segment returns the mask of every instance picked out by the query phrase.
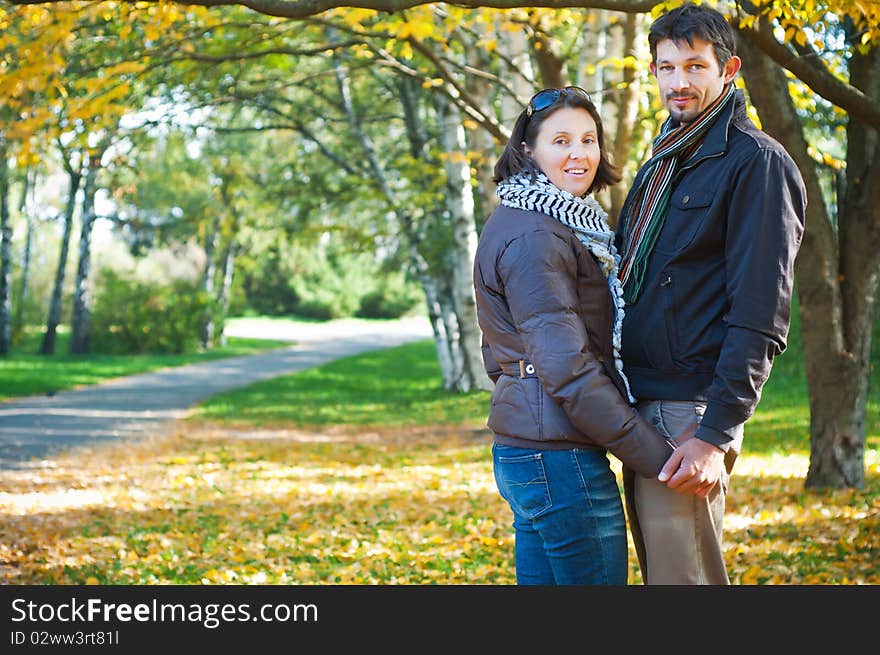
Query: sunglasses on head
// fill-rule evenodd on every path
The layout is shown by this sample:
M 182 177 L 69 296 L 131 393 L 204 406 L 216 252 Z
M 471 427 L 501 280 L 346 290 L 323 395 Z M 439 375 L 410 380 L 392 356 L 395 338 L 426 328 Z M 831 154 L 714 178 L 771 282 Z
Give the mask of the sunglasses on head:
M 529 102 L 526 113 L 529 118 L 536 112 L 544 110 L 556 103 L 562 97 L 570 94 L 580 96 L 591 102 L 591 98 L 588 92 L 581 87 L 573 86 L 567 86 L 560 88 L 552 88 L 544 89 L 535 94 Z

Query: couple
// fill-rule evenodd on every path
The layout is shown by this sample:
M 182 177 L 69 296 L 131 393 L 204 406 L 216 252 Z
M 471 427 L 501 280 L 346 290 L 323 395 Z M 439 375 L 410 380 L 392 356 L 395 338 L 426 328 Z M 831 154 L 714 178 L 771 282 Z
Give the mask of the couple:
M 748 119 L 743 95 L 733 87 L 741 62 L 735 54 L 734 33 L 721 14 L 704 6 L 685 5 L 658 18 L 650 30 L 651 69 L 669 115 L 653 145 L 653 155 L 637 174 L 614 233 L 591 193 L 621 180 L 607 156 L 600 117 L 586 92 L 576 86 L 538 92 L 519 117 L 494 173 L 501 203 L 483 227 L 475 259 L 474 282 L 486 370 L 495 383 L 488 423 L 494 435 L 493 462 L 497 487 L 514 512 L 516 576 L 519 584 L 627 584 L 627 538 L 621 496 L 605 451 L 622 460 L 626 506 L 645 584 L 729 584 L 720 539 L 729 472 L 742 444 L 743 425 L 754 410 L 774 359 L 786 346 L 795 257 L 803 231 L 806 196 L 801 176 L 787 153 Z

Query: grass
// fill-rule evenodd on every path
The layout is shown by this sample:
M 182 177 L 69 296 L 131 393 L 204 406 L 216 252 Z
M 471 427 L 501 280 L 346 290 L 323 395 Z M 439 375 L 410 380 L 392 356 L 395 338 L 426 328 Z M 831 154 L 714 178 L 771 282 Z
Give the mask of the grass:
M 480 391 L 467 394 L 453 394 L 442 389 L 441 376 L 432 341 L 427 340 L 384 351 L 379 351 L 340 360 L 318 368 L 271 380 L 215 396 L 197 408 L 194 417 L 241 428 L 282 426 L 315 429 L 336 425 L 368 426 L 415 426 L 446 424 L 484 425 L 489 403 L 489 393 Z M 809 453 L 809 410 L 798 315 L 795 310 L 786 351 L 775 360 L 771 376 L 764 388 L 757 411 L 747 424 L 745 448 L 754 453 L 772 454 Z M 871 389 L 867 406 L 867 443 L 869 448 L 880 448 L 880 346 L 876 329 Z
M 22 342 L 7 357 L 0 357 L 0 400 L 15 397 L 49 393 L 97 383 L 118 377 L 141 373 L 158 369 L 227 357 L 252 354 L 268 349 L 289 346 L 289 342 L 250 339 L 230 338 L 227 345 L 207 351 L 177 355 L 68 355 L 69 333 L 59 332 L 55 356 L 45 356 L 38 354 L 42 335 L 35 331 L 26 334 Z
M 455 394 L 442 390 L 440 370 L 432 340 L 425 340 L 389 350 L 372 352 L 335 361 L 322 367 L 275 379 L 215 396 L 200 406 L 194 414 L 196 418 L 216 420 L 230 425 L 266 427 L 277 426 L 320 427 L 343 424 L 367 426 L 407 426 L 457 423 L 478 421 L 488 411 L 489 393 Z
M 495 490 L 485 421 L 488 393 L 457 395 L 443 391 L 432 343 L 425 341 L 350 358 L 214 398 L 197 415 L 163 438 L 70 452 L 34 469 L 5 472 L 0 482 L 0 581 L 10 584 L 513 584 L 513 541 L 509 510 Z M 725 560 L 734 584 L 880 584 L 880 417 L 875 383 L 869 406 L 865 488 L 860 490 L 805 490 L 803 484 L 809 457 L 807 404 L 797 337 L 793 332 L 790 349 L 778 360 L 756 415 L 748 425 L 744 452 L 734 472 L 725 515 Z M 630 551 L 630 582 L 641 582 L 635 555 Z

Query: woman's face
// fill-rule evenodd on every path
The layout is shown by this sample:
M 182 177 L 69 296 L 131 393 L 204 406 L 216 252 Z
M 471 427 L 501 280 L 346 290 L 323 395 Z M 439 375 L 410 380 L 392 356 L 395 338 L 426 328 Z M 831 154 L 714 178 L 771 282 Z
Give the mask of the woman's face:
M 589 112 L 583 108 L 563 107 L 554 112 L 543 121 L 539 130 L 532 149 L 524 146 L 526 153 L 531 155 L 539 167 L 554 185 L 576 196 L 583 196 L 591 186 L 596 175 L 600 160 L 600 152 L 596 124 Z

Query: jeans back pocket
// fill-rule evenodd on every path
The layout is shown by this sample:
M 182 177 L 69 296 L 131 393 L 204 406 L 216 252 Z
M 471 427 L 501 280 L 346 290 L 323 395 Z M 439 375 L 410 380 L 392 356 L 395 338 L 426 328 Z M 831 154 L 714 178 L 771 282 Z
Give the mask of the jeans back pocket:
M 494 474 L 499 493 L 510 505 L 514 512 L 528 519 L 533 519 L 549 509 L 552 503 L 543 460 L 542 453 L 507 447 L 496 446 L 493 448 Z

